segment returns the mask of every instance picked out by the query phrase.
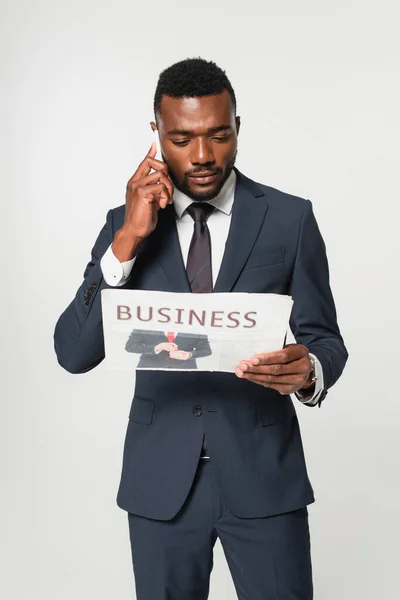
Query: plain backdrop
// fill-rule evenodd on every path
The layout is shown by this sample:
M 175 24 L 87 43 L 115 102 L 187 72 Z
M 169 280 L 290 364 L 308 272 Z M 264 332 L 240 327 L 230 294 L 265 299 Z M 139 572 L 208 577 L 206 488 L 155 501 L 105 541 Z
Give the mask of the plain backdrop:
M 327 246 L 339 321 L 350 355 L 345 373 L 319 410 L 297 406 L 309 469 L 317 500 L 310 510 L 316 600 L 392 599 L 398 596 L 398 550 L 400 506 L 398 364 L 399 218 L 399 10 L 397 1 L 333 0 L 217 2 L 152 2 L 84 0 L 1 0 L 1 135 L 0 144 L 1 304 L 0 533 L 1 555 L 0 596 L 9 600 L 123 600 L 135 597 L 126 514 L 116 504 L 124 438 L 133 389 L 133 375 L 107 371 L 103 365 L 84 375 L 73 376 L 63 371 L 56 362 L 52 339 L 55 322 L 74 295 L 108 209 L 123 204 L 126 183 L 149 148 L 153 95 L 159 72 L 177 60 L 197 56 L 214 60 L 226 70 L 236 91 L 242 124 L 237 165 L 249 177 L 311 200 Z M 210 600 L 232 599 L 236 597 L 220 545 L 216 546 Z

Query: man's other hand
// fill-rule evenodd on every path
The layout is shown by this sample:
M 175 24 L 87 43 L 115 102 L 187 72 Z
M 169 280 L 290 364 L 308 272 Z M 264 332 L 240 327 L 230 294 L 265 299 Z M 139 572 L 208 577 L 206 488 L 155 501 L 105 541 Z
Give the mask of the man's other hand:
M 256 354 L 249 360 L 241 361 L 236 369 L 235 374 L 240 378 L 247 379 L 259 385 L 277 390 L 282 395 L 294 393 L 301 389 L 311 388 L 314 384 L 310 377 L 313 367 L 308 350 L 304 345 L 298 344 L 288 344 L 281 350 L 273 352 Z

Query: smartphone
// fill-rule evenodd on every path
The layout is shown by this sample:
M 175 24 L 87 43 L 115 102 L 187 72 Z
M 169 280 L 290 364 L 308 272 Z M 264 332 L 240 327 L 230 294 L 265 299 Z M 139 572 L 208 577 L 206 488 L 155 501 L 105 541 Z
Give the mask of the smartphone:
M 157 160 L 164 162 L 164 161 L 161 154 L 160 145 L 160 141 L 158 131 L 156 130 L 157 131 L 153 131 L 153 137 L 152 142 L 154 142 L 156 143 L 157 151 L 155 158 Z M 153 173 L 154 171 L 152 168 L 151 172 Z
M 158 131 L 156 130 L 157 131 L 153 131 L 153 139 L 152 141 L 156 143 L 157 148 L 157 152 L 155 158 L 156 160 L 163 161 L 161 154 L 160 147 L 160 143 Z

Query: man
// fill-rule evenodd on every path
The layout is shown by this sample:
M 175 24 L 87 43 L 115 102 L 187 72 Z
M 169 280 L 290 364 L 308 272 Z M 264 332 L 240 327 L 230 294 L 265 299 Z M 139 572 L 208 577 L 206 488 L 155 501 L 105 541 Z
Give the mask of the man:
M 211 350 L 207 335 L 193 334 L 155 331 L 143 330 L 133 330 L 125 346 L 126 351 L 141 354 L 137 368 L 164 369 L 197 369 L 196 359 L 211 355 Z
M 127 184 L 126 205 L 110 211 L 94 247 L 80 289 L 55 326 L 55 347 L 60 364 L 73 374 L 90 370 L 104 358 L 104 351 L 99 292 L 104 287 L 121 285 L 126 288 L 180 292 L 241 292 L 290 294 L 295 301 L 290 323 L 296 342 L 274 352 L 243 357 L 235 373 L 138 371 L 127 431 L 118 505 L 127 511 L 138 600 L 200 600 L 207 599 L 215 538 L 220 538 L 240 600 L 312 600 L 312 584 L 307 506 L 315 500 L 306 471 L 298 422 L 290 393 L 306 404 L 319 406 L 343 369 L 348 356 L 336 320 L 324 243 L 313 215 L 311 203 L 250 180 L 234 168 L 240 119 L 236 114 L 236 97 L 226 74 L 212 62 L 192 58 L 167 68 L 159 78 L 154 100 L 155 120 L 150 126 L 159 133 L 163 161 L 155 160 L 155 144 Z

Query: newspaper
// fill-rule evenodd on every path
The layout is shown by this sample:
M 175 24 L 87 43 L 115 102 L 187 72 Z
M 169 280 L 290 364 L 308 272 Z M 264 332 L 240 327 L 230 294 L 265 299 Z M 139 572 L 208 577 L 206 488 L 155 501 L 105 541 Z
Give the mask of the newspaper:
M 248 360 L 256 353 L 274 351 L 283 347 L 293 303 L 291 296 L 272 294 L 232 293 L 218 293 L 202 294 L 114 289 L 103 289 L 101 293 L 106 363 L 107 367 L 122 369 L 177 370 L 193 370 L 234 372 L 240 360 Z

